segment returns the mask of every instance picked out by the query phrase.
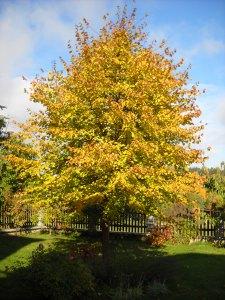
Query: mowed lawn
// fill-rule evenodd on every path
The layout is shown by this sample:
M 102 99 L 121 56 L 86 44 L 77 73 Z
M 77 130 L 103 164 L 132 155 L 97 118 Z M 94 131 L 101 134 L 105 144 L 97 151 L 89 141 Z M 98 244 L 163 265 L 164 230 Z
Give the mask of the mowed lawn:
M 114 268 L 123 274 L 128 274 L 137 272 L 147 277 L 151 280 L 155 278 L 165 283 L 169 290 L 169 294 L 159 299 L 225 299 L 225 248 L 217 248 L 208 243 L 194 243 L 190 245 L 171 245 L 169 244 L 162 248 L 157 249 L 153 248 L 138 240 L 132 239 L 114 239 L 111 241 L 113 252 L 112 256 Z M 46 247 L 59 243 L 69 242 L 76 243 L 76 238 L 61 235 L 37 234 L 30 234 L 21 236 L 12 236 L 0 235 L 0 286 L 1 284 L 1 279 L 6 279 L 5 267 L 9 266 L 13 266 L 18 260 L 26 263 L 33 250 L 41 243 Z
M 28 259 L 34 249 L 35 250 L 41 243 L 45 248 L 52 245 L 56 242 L 62 240 L 69 239 L 65 236 L 61 235 L 39 234 L 35 233 L 33 234 L 26 234 L 16 236 L 14 235 L 10 235 L 0 234 L 0 278 L 5 277 L 5 269 L 7 266 L 12 267 L 16 262 L 20 261 L 26 264 L 28 261 Z

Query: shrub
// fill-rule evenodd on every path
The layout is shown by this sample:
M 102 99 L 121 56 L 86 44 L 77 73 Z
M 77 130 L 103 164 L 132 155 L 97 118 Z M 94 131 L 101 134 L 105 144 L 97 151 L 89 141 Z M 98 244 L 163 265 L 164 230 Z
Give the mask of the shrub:
M 80 260 L 70 260 L 68 256 L 51 249 L 46 250 L 40 245 L 33 253 L 28 265 L 26 266 L 17 265 L 9 270 L 9 276 L 14 277 L 15 282 L 19 282 L 26 285 L 25 288 L 30 288 L 33 293 L 39 296 L 39 299 L 84 299 L 94 295 L 94 278 L 89 268 Z
M 166 226 L 163 228 L 161 228 L 157 226 L 157 227 L 154 228 L 146 234 L 146 241 L 152 245 L 153 246 L 159 247 L 164 245 L 167 241 L 171 239 L 172 235 L 172 229 L 170 226 Z

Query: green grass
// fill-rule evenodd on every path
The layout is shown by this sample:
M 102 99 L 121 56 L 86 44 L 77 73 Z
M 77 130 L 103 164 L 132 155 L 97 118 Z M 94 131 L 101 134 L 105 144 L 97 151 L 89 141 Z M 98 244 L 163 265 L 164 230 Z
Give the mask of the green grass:
M 111 262 L 112 274 L 117 274 L 125 275 L 137 282 L 137 278 L 146 282 L 151 282 L 155 279 L 163 283 L 163 281 L 171 292 L 164 297 L 158 298 L 159 299 L 225 299 L 225 248 L 217 248 L 208 243 L 196 243 L 189 245 L 168 245 L 159 249 L 153 248 L 140 241 L 129 239 L 111 240 L 112 259 Z M 45 246 L 56 244 L 61 247 L 70 247 L 71 243 L 75 243 L 81 238 L 69 238 L 62 235 L 34 234 L 30 234 L 26 236 L 0 236 L 0 277 L 5 277 L 5 267 L 14 265 L 16 261 L 21 260 L 26 263 L 28 258 L 33 250 L 41 243 Z M 101 275 L 101 269 L 95 273 Z
M 12 267 L 16 262 L 20 261 L 26 264 L 30 255 L 31 255 L 32 251 L 37 248 L 40 243 L 44 245 L 44 247 L 48 247 L 48 246 L 52 245 L 58 241 L 62 241 L 68 239 L 68 238 L 62 235 L 39 234 L 35 233 L 26 235 L 25 234 L 16 236 L 10 235 L 0 235 L 0 278 L 5 277 L 5 269 L 7 266 Z
M 177 295 L 173 299 L 190 299 L 190 294 L 192 299 L 225 299 L 225 249 L 218 249 L 209 244 L 205 243 L 203 244 L 195 244 L 187 246 L 179 245 L 181 246 L 168 246 L 167 248 L 168 254 L 172 260 L 176 260 L 179 265 L 179 271 L 175 283 L 172 287 L 175 290 L 177 286 Z
M 130 240 L 119 243 L 115 241 L 116 253 L 113 264 L 114 268 L 118 268 L 122 273 L 129 274 L 137 274 L 144 279 L 151 282 L 154 278 L 167 286 L 171 293 L 158 299 L 225 299 L 225 249 L 221 248 L 219 249 L 208 243 L 196 243 L 189 245 L 168 245 L 160 249 L 152 248 L 143 243 Z
M 146 276 L 158 278 L 160 282 L 165 282 L 171 293 L 159 299 L 225 299 L 225 248 L 217 248 L 208 243 L 196 243 L 189 245 L 168 245 L 163 248 L 156 250 L 154 248 L 148 247 L 140 243 L 129 241 L 131 242 L 126 242 L 127 251 L 123 249 L 117 259 L 120 260 L 119 264 L 123 269 L 123 264 L 126 260 L 131 263 L 126 266 L 133 269 L 132 272 L 140 272 L 141 268 Z

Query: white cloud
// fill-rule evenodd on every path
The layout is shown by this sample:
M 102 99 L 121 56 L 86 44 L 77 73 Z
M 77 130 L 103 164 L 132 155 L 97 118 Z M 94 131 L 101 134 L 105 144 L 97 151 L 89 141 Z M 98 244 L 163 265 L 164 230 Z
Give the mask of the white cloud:
M 207 39 L 203 40 L 202 44 L 202 48 L 206 53 L 211 54 L 216 54 L 221 52 L 225 50 L 225 43 L 222 41 L 221 41 L 211 38 L 212 39 Z
M 8 126 L 7 130 L 12 130 L 17 129 L 13 121 L 21 122 L 25 121 L 28 115 L 28 109 L 35 111 L 41 108 L 41 106 L 28 100 L 28 95 L 24 93 L 24 89 L 29 89 L 29 81 L 25 81 L 20 77 L 9 78 L 0 78 L 0 90 L 1 104 L 7 108 L 7 110 L 3 110 L 1 113 L 10 119 L 8 121 Z
M 210 157 L 206 164 L 207 165 L 214 166 L 218 166 L 220 162 L 225 160 L 225 91 L 224 87 L 214 85 L 210 84 L 201 85 L 201 88 L 206 88 L 207 92 L 201 96 L 198 100 L 198 104 L 202 112 L 201 120 L 206 123 L 204 131 L 204 135 L 202 139 L 201 147 L 206 150 L 209 145 L 212 150 L 208 153 L 205 154 Z
M 33 44 L 31 31 L 24 21 L 24 18 L 18 13 L 14 10 L 8 7 L 5 12 L 3 17 L 0 21 L 0 45 L 1 43 L 0 52 L 0 72 L 1 76 L 12 73 L 14 69 L 18 70 L 25 65 L 27 66 L 31 62 L 29 53 L 30 53 L 33 47 Z
M 8 2 L 0 3 L 2 13 L 0 16 L 0 69 L 0 105 L 4 105 L 8 108 L 4 111 L 11 119 L 15 119 L 21 121 L 25 120 L 28 114 L 27 108 L 33 109 L 35 106 L 32 102 L 28 101 L 28 97 L 24 93 L 24 88 L 29 83 L 25 82 L 19 76 L 28 74 L 28 77 L 36 75 L 37 69 L 44 67 L 45 61 L 39 67 L 35 58 L 36 51 L 44 44 L 44 48 L 48 53 L 60 46 L 65 49 L 67 41 L 73 37 L 74 25 L 84 17 L 91 20 L 95 24 L 99 22 L 98 15 L 102 16 L 106 10 L 106 5 L 105 1 L 84 1 L 68 0 L 66 1 L 34 1 Z M 49 62 L 58 58 L 56 57 L 51 57 Z
M 164 40 L 168 41 L 170 39 L 172 30 L 171 27 L 167 26 L 159 26 L 161 27 L 153 28 L 151 27 L 149 31 L 149 39 L 150 41 L 155 40 L 158 42 Z
M 190 49 L 188 51 L 188 55 L 192 57 L 201 53 L 201 54 L 212 55 L 218 54 L 222 52 L 225 52 L 225 42 L 221 40 L 218 40 L 214 38 L 203 38 L 200 42 L 195 45 Z
M 220 120 L 225 127 L 225 91 L 223 95 L 221 95 L 220 102 L 218 109 L 218 115 Z

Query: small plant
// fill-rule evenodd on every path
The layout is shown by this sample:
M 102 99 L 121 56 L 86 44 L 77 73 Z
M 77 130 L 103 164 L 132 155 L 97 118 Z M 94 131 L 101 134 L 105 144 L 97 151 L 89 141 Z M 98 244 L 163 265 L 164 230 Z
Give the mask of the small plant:
M 75 260 L 80 259 L 85 261 L 86 260 L 92 259 L 99 255 L 101 251 L 101 243 L 97 242 L 95 243 L 80 243 L 75 246 L 77 247 L 72 248 L 69 253 L 69 260 Z
M 147 290 L 146 293 L 149 297 L 157 297 L 167 295 L 169 292 L 169 290 L 165 284 L 165 282 L 161 282 L 156 280 L 155 279 L 152 283 L 147 286 Z
M 121 287 L 120 287 L 117 289 L 116 289 L 115 293 L 112 297 L 113 300 L 128 300 L 143 299 L 143 291 L 142 286 L 138 286 L 136 287 L 132 287 L 125 289 L 124 289 Z
M 219 248 L 225 248 L 225 239 L 224 238 L 221 238 L 217 239 L 213 241 L 213 245 Z
M 130 300 L 143 299 L 144 294 L 143 291 L 143 282 L 141 281 L 135 286 L 134 287 L 132 283 L 131 285 L 131 278 L 128 276 L 121 276 L 119 286 L 114 290 L 113 291 L 111 299 L 116 300 Z

